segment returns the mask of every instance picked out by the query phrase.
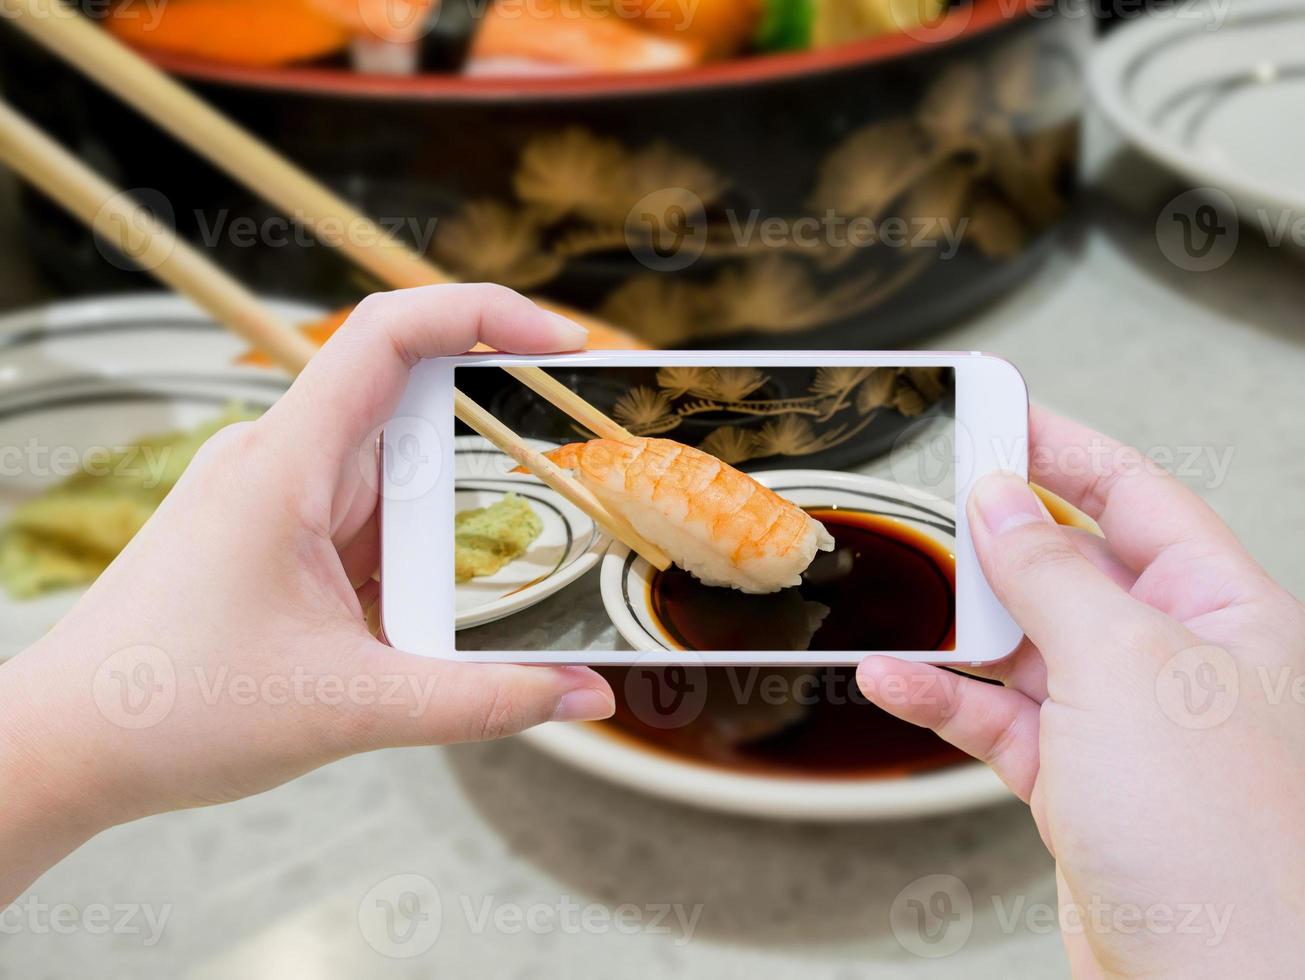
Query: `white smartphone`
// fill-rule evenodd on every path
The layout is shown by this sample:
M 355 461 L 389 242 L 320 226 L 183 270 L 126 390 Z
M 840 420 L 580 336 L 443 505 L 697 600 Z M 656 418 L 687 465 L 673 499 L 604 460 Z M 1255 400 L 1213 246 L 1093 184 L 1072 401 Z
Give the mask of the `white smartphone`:
M 1023 378 L 1010 362 L 978 352 L 593 352 L 544 357 L 487 354 L 431 360 L 418 364 L 381 441 L 381 623 L 387 641 L 408 652 L 467 661 L 641 665 L 852 665 L 872 652 L 939 664 L 977 664 L 1007 656 L 1022 635 L 980 573 L 966 524 L 965 500 L 976 479 L 995 470 L 1027 474 L 1028 398 Z M 621 541 L 609 538 L 589 514 L 454 419 L 455 387 L 555 462 L 675 563 L 659 570 Z M 515 365 L 537 365 L 623 426 L 634 442 L 590 442 L 593 433 L 501 369 Z

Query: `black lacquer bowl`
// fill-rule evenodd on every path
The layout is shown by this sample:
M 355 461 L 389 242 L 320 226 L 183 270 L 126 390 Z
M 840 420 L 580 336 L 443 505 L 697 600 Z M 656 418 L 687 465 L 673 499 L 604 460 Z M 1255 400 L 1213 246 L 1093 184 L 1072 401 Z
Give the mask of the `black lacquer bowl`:
M 1065 212 L 1072 189 L 1082 95 L 1081 68 L 1094 22 L 1072 4 L 971 0 L 931 27 L 816 51 L 756 57 L 669 73 L 515 80 L 442 76 L 374 77 L 328 66 L 251 70 L 169 57 L 158 63 L 465 280 L 493 280 L 598 312 L 657 346 L 884 347 L 946 324 L 1020 281 Z M 283 225 L 282 217 L 80 76 L 4 30 L 0 50 L 7 96 L 122 187 L 152 190 L 141 196 L 170 213 L 184 236 L 207 246 L 242 279 L 262 291 L 328 302 L 350 301 L 372 286 L 329 251 Z M 29 240 L 45 267 L 79 290 L 104 289 L 125 279 L 79 230 L 48 204 L 28 196 Z

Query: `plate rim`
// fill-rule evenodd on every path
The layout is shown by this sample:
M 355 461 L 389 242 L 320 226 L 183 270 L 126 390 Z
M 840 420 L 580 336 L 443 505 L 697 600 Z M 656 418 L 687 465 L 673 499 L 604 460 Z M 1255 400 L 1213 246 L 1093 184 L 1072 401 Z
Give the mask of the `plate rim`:
M 1173 16 L 1158 16 L 1154 11 L 1132 24 L 1125 25 L 1100 42 L 1091 60 L 1087 87 L 1094 103 L 1108 121 L 1133 145 L 1153 161 L 1174 172 L 1203 186 L 1210 186 L 1229 194 L 1240 211 L 1247 213 L 1252 206 L 1272 210 L 1305 213 L 1305 191 L 1294 193 L 1277 185 L 1248 181 L 1233 169 L 1191 156 L 1170 138 L 1157 130 L 1141 117 L 1127 96 L 1126 85 L 1131 64 L 1144 51 L 1201 29 L 1200 23 Z M 1248 20 L 1277 12 L 1294 15 L 1305 22 L 1305 13 L 1295 0 L 1250 0 L 1250 4 L 1228 13 L 1225 23 Z
M 593 539 L 577 558 L 557 572 L 521 591 L 495 600 L 455 616 L 454 631 L 490 624 L 530 608 L 576 581 L 598 564 L 610 547 L 611 539 L 595 524 Z M 453 451 L 473 445 L 488 447 L 496 453 L 501 452 L 482 436 L 473 434 L 454 436 Z M 560 445 L 537 439 L 525 439 L 536 448 Z M 540 482 L 539 486 L 551 493 L 557 493 Z M 490 609 L 504 602 L 509 608 Z M 456 493 L 457 478 L 455 469 L 454 488 Z M 536 595 L 536 590 L 543 590 Z
M 518 734 L 525 743 L 592 776 L 644 794 L 706 810 L 771 819 L 835 822 L 886 820 L 947 814 L 1017 799 L 991 768 L 975 760 L 962 761 L 936 770 L 900 776 L 827 778 L 823 777 L 767 776 L 739 772 L 646 748 L 594 724 L 547 723 Z

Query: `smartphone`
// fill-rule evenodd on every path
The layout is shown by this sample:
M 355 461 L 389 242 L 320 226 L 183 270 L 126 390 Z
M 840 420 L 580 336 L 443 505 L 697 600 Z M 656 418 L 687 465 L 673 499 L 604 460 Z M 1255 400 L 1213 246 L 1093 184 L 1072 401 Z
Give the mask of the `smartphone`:
M 836 665 L 856 663 L 872 652 L 939 664 L 976 664 L 1000 659 L 1016 648 L 1022 633 L 996 599 L 980 571 L 966 524 L 965 500 L 976 479 L 992 471 L 1027 474 L 1029 400 L 1022 376 L 1011 363 L 983 353 L 607 351 L 540 357 L 487 354 L 429 360 L 415 366 L 399 407 L 381 436 L 381 625 L 387 641 L 408 652 L 466 661 L 608 665 Z M 604 530 L 590 514 L 455 419 L 455 388 L 571 474 L 598 502 L 674 562 L 661 569 Z M 592 442 L 593 433 L 502 369 L 526 365 L 539 367 L 625 428 L 634 441 Z

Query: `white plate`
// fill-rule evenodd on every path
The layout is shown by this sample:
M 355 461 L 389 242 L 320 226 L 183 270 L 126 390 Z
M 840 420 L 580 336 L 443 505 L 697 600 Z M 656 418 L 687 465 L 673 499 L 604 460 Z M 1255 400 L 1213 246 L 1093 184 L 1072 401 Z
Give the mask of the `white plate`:
M 577 579 L 597 564 L 609 542 L 591 518 L 531 475 L 509 473 L 515 463 L 480 436 L 460 436 L 454 440 L 456 511 L 488 506 L 511 491 L 526 499 L 543 523 L 543 530 L 524 556 L 491 575 L 455 586 L 456 629 L 485 624 L 529 608 Z M 527 439 L 536 450 L 555 448 L 554 444 Z
M 247 346 L 186 300 L 161 295 L 132 295 L 45 306 L 0 318 L 0 447 L 6 455 L 0 481 L 0 520 L 12 506 L 62 479 L 89 448 L 128 445 L 139 436 L 198 425 L 235 400 L 257 409 L 269 406 L 284 391 L 289 379 L 278 371 L 232 363 Z M 72 606 L 83 590 L 67 588 L 28 600 L 14 600 L 0 589 L 0 660 L 12 656 L 39 638 Z M 321 314 L 315 307 L 273 301 L 268 304 L 294 323 Z
M 745 774 L 660 751 L 598 725 L 547 725 L 518 736 L 549 754 L 595 776 L 652 795 L 711 810 L 770 818 L 821 821 L 888 820 L 954 812 L 1011 800 L 1010 792 L 986 766 L 971 762 L 903 777 L 857 778 L 788 777 Z M 759 481 L 804 506 L 845 506 L 893 516 L 944 544 L 954 544 L 954 507 L 947 501 L 907 489 L 894 482 L 860 475 L 820 471 L 786 470 L 751 474 Z M 651 568 L 617 541 L 602 562 L 601 582 L 604 604 L 625 639 L 637 649 L 661 651 L 672 647 L 649 615 L 647 577 Z
M 1298 0 L 1239 0 L 1236 4 L 1201 2 L 1158 9 L 1113 33 L 1099 46 L 1093 58 L 1090 82 L 1093 96 L 1107 118 L 1146 155 L 1194 183 L 1226 193 L 1243 218 L 1258 228 L 1280 228 L 1305 215 L 1305 48 L 1305 6 Z

